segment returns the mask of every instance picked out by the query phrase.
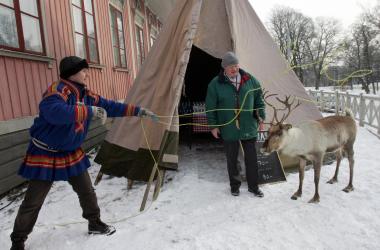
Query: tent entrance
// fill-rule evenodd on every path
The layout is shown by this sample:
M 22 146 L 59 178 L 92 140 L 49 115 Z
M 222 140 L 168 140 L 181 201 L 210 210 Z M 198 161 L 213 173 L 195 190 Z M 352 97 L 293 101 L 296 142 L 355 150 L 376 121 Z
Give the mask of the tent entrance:
M 184 80 L 184 85 L 179 106 L 179 115 L 190 114 L 194 114 L 187 116 L 180 116 L 180 124 L 187 124 L 192 123 L 193 125 L 180 126 L 180 143 L 188 143 L 190 147 L 194 139 L 208 138 L 210 137 L 209 128 L 206 126 L 207 122 L 205 110 L 205 101 L 207 93 L 207 89 L 208 85 L 213 78 L 219 74 L 220 70 L 221 59 L 216 58 L 212 56 L 204 51 L 193 45 L 190 54 L 189 62 L 188 63 Z

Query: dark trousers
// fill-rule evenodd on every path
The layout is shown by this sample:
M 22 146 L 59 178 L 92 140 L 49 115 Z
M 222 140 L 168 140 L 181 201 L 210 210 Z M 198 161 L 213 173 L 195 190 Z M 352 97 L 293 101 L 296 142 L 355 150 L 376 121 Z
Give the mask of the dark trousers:
M 258 186 L 258 169 L 256 147 L 255 149 L 256 138 L 248 140 L 241 140 L 244 152 L 244 157 L 246 169 L 246 177 L 249 190 L 250 189 L 256 189 Z M 239 153 L 240 145 L 239 141 L 224 141 L 225 152 L 227 159 L 227 166 L 229 177 L 231 189 L 238 189 L 241 184 L 241 179 L 239 171 L 237 167 L 238 153 Z
M 15 221 L 13 231 L 11 235 L 12 242 L 26 241 L 27 237 L 32 231 L 37 219 L 39 212 L 50 189 L 53 183 L 49 181 L 35 180 L 30 180 L 24 199 L 18 211 Z M 90 177 L 87 171 L 78 176 L 71 177 L 68 181 L 79 197 L 80 205 L 83 211 L 82 216 L 88 220 L 95 220 L 100 217 L 100 210 L 97 201 L 96 195 L 92 186 Z

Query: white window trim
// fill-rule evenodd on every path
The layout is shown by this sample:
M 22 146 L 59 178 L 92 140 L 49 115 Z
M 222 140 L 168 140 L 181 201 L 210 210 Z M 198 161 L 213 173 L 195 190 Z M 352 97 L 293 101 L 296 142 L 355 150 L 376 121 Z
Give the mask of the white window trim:
M 48 64 L 48 68 L 51 69 L 53 65 L 53 63 L 54 61 L 55 63 L 56 59 L 52 57 L 39 55 L 16 51 L 0 48 L 0 56 L 15 58 L 18 58 L 28 60 L 43 62 L 45 62 Z

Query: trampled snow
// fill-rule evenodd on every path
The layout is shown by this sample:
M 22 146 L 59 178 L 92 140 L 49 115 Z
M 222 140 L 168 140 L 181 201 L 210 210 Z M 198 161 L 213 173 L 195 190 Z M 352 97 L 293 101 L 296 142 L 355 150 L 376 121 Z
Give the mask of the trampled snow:
M 314 193 L 313 172 L 312 168 L 305 173 L 304 190 L 303 197 L 296 201 L 289 199 L 298 187 L 298 173 L 287 174 L 287 182 L 261 186 L 266 197 L 259 199 L 248 193 L 246 183 L 242 184 L 240 197 L 230 196 L 226 165 L 222 145 L 213 143 L 194 144 L 191 150 L 184 144 L 180 149 L 180 164 L 178 172 L 167 172 L 165 183 L 158 198 L 155 202 L 148 201 L 148 207 L 144 213 L 138 213 L 145 187 L 144 183 L 137 183 L 132 190 L 127 191 L 127 180 L 123 178 L 104 178 L 96 188 L 102 219 L 115 225 L 117 232 L 110 236 L 88 236 L 87 231 L 87 223 L 81 216 L 81 209 L 76 195 L 68 183 L 64 182 L 55 183 L 40 212 L 37 224 L 26 243 L 26 249 L 42 250 L 47 249 L 61 250 L 130 249 L 364 249 L 380 249 L 380 140 L 364 128 L 360 127 L 355 145 L 354 191 L 350 193 L 340 191 L 348 184 L 349 172 L 347 158 L 342 161 L 338 183 L 333 185 L 325 184 L 333 175 L 336 163 L 322 167 L 320 186 L 320 204 L 308 204 Z M 9 237 L 20 200 L 0 212 L 0 249 L 9 249 L 11 244 Z M 94 163 L 90 170 L 92 178 L 95 179 L 99 166 Z M 8 204 L 5 197 L 0 204 Z

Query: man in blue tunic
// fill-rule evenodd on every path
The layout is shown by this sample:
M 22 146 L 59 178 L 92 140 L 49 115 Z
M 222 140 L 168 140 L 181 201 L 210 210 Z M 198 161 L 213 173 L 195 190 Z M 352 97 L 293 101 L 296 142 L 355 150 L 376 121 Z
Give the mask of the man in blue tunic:
M 110 235 L 116 231 L 114 227 L 101 221 L 100 216 L 100 211 L 95 193 L 87 169 L 91 165 L 81 146 L 87 134 L 92 117 L 100 117 L 104 123 L 107 117 L 135 116 L 140 117 L 147 117 L 157 121 L 157 116 L 147 109 L 137 106 L 115 102 L 104 98 L 87 89 L 85 82 L 89 66 L 86 60 L 75 56 L 62 58 L 60 65 L 60 81 L 51 84 L 43 95 L 43 98 L 39 105 L 39 115 L 30 129 L 31 141 L 24 159 L 19 171 L 20 175 L 29 180 L 29 184 L 23 201 L 19 209 L 11 236 L 12 244 L 11 250 L 24 249 L 24 242 L 32 231 L 43 203 L 54 181 L 68 181 L 79 198 L 80 205 L 83 211 L 82 216 L 89 221 L 88 228 L 88 234 L 103 234 Z

